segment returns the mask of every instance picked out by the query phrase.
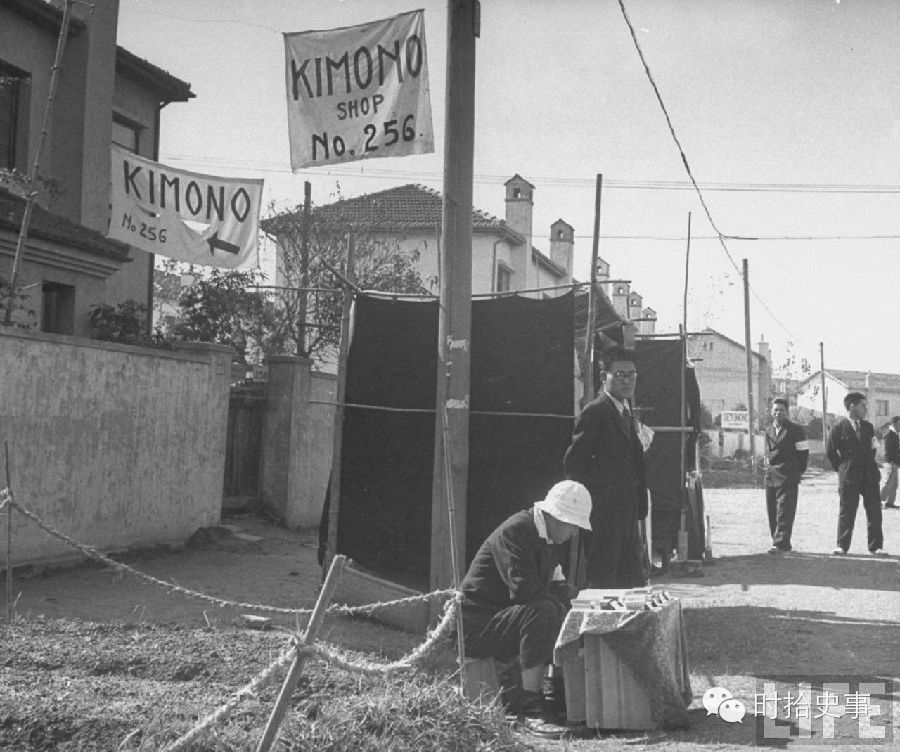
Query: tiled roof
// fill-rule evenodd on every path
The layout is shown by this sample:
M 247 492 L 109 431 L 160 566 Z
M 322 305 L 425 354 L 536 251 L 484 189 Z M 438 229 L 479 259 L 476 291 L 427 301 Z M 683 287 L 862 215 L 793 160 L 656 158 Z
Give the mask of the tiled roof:
M 130 52 L 121 46 L 116 47 L 116 67 L 121 72 L 139 80 L 146 86 L 152 90 L 163 95 L 168 101 L 181 102 L 187 101 L 196 96 L 190 89 L 190 84 L 181 80 L 146 60 Z
M 826 368 L 825 372 L 844 384 L 850 389 L 859 390 L 865 390 L 867 375 L 869 382 L 869 389 L 881 390 L 900 391 L 900 375 L 896 374 L 860 371 L 840 370 Z M 814 378 L 821 378 L 817 373 Z
M 128 246 L 117 241 L 108 239 L 99 232 L 49 212 L 36 204 L 33 208 L 28 235 L 82 250 L 95 255 L 124 261 L 128 259 Z M 0 229 L 19 233 L 26 200 L 0 187 Z
M 744 345 L 709 327 L 705 327 L 699 334 L 699 336 L 710 335 L 716 336 L 743 350 L 745 349 Z M 763 361 L 767 359 L 756 351 L 751 349 L 751 355 Z
M 314 218 L 318 226 L 340 230 L 363 228 L 368 231 L 400 231 L 425 228 L 433 230 L 440 226 L 442 217 L 442 197 L 439 192 L 417 184 L 408 184 L 316 207 L 312 210 Z M 525 238 L 500 219 L 486 212 L 472 209 L 473 232 L 493 232 L 501 235 L 517 245 L 525 243 Z M 295 219 L 302 214 L 301 210 L 264 219 L 260 224 L 265 232 L 277 235 L 282 221 Z

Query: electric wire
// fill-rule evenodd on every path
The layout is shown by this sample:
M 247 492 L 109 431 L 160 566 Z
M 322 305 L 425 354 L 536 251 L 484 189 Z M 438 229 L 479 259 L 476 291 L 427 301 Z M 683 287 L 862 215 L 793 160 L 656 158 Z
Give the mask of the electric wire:
M 702 191 L 697 182 L 690 167 L 686 153 L 676 133 L 670 116 L 659 89 L 647 62 L 624 4 L 624 0 L 617 1 L 633 42 L 636 51 L 665 118 L 670 133 L 679 152 L 681 160 L 689 178 L 697 194 L 700 203 L 712 228 L 718 237 L 718 241 L 727 258 L 738 274 L 739 278 L 743 280 L 744 276 L 742 271 L 731 254 L 725 241 L 727 236 L 720 230 L 712 216 Z M 801 341 L 774 313 L 750 284 L 746 280 L 748 289 L 775 323 L 796 340 Z

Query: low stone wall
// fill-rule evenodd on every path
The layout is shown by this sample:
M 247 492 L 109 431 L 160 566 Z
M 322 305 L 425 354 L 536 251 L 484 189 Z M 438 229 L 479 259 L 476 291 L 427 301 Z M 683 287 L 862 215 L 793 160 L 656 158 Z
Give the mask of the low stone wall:
M 106 551 L 132 547 L 183 543 L 198 527 L 218 524 L 221 509 L 230 372 L 231 348 L 187 343 L 174 353 L 0 327 L 0 440 L 9 443 L 11 482 L 17 501 L 33 510 L 54 527 L 81 542 Z M 15 565 L 71 558 L 72 550 L 19 515 L 13 514 L 12 560 Z M 0 450 L 0 487 L 7 484 Z M 0 523 L 5 541 L 5 514 Z

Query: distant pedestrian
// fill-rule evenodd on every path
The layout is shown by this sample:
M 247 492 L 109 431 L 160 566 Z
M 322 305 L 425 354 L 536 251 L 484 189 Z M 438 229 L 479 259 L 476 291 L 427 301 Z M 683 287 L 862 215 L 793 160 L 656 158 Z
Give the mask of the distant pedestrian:
M 867 520 L 867 538 L 868 550 L 874 555 L 883 555 L 882 513 L 879 490 L 880 474 L 875 458 L 874 426 L 864 419 L 867 411 L 866 397 L 858 392 L 851 392 L 843 399 L 848 418 L 840 420 L 831 431 L 827 447 L 827 456 L 833 468 L 838 472 L 840 504 L 838 522 L 836 555 L 846 554 L 850 547 L 860 495 L 862 496 Z
M 900 433 L 900 416 L 894 416 L 884 440 L 884 458 L 889 467 L 888 476 L 881 491 L 881 500 L 886 508 L 898 508 L 896 497 L 898 486 L 898 466 L 900 466 Z
M 769 553 L 776 554 L 792 551 L 791 536 L 796 513 L 799 484 L 808 464 L 809 448 L 803 428 L 788 419 L 789 407 L 785 399 L 777 398 L 773 400 L 771 412 L 774 423 L 765 431 L 765 440 L 767 463 L 765 479 L 766 502 L 772 543 Z

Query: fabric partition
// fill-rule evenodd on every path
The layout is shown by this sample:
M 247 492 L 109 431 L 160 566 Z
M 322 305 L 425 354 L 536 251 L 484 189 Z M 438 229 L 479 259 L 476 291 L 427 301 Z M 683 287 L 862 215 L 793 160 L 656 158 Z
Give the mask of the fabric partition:
M 341 499 L 337 538 L 338 551 L 379 574 L 409 584 L 427 584 L 430 555 L 438 317 L 438 303 L 358 296 L 355 306 L 353 338 L 348 356 L 346 402 L 371 406 L 420 409 L 428 412 L 395 412 L 347 406 L 344 419 L 341 470 Z M 470 359 L 469 477 L 467 507 L 467 563 L 486 535 L 510 514 L 531 504 L 562 476 L 562 457 L 571 436 L 574 401 L 574 357 L 573 294 L 542 300 L 514 296 L 473 302 Z M 478 413 L 542 413 L 545 417 L 486 414 Z

